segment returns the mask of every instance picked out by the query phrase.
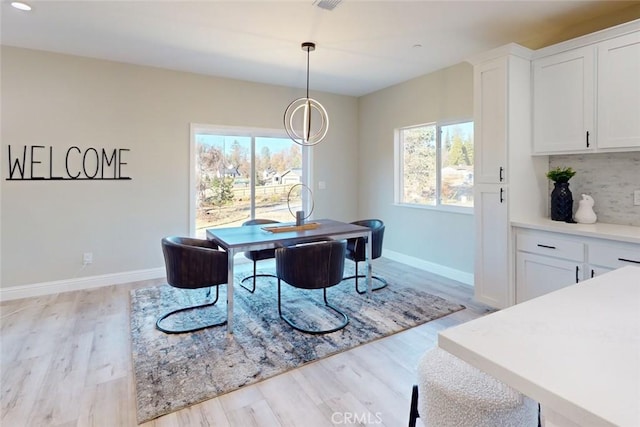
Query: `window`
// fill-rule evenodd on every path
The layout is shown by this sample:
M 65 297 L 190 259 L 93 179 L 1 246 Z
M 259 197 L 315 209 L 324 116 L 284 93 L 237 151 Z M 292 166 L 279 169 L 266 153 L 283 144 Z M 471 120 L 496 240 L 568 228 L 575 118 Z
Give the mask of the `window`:
M 441 125 L 434 123 L 403 128 L 396 130 L 396 184 L 395 201 L 399 204 L 422 206 L 445 207 L 455 210 L 459 208 L 473 208 L 473 121 Z
M 284 222 L 295 221 L 294 213 L 299 210 L 308 210 L 301 207 L 307 198 L 306 193 L 300 185 L 308 182 L 304 166 L 303 148 L 281 133 L 267 130 L 212 128 L 202 126 L 192 129 L 192 163 L 191 204 L 192 234 L 203 239 L 207 228 L 236 226 L 247 220 L 255 218 L 266 218 Z

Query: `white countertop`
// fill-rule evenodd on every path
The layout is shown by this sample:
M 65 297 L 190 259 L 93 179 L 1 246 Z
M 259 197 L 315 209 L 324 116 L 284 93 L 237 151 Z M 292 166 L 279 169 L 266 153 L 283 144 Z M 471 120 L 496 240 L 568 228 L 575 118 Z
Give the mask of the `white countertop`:
M 612 224 L 602 223 L 588 224 L 568 223 L 560 221 L 554 221 L 547 218 L 539 218 L 537 219 L 530 219 L 510 222 L 512 226 L 517 227 L 570 234 L 581 236 L 590 237 L 601 238 L 640 244 L 640 227 L 635 226 Z
M 484 371 L 581 426 L 640 426 L 640 267 L 629 266 L 596 277 L 440 332 L 438 342 L 440 347 Z

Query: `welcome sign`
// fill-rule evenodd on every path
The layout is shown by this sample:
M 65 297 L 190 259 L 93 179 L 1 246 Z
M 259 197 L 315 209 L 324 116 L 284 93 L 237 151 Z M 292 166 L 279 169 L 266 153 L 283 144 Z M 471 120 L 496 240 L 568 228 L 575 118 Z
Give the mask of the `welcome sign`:
M 24 146 L 17 148 L 8 145 L 8 160 L 9 164 L 7 180 L 12 181 L 47 180 L 132 180 L 125 171 L 127 164 L 126 157 L 131 150 L 123 148 L 108 149 L 91 147 L 83 149 L 77 146 L 72 146 L 65 150 L 60 150 L 52 146 L 36 145 Z

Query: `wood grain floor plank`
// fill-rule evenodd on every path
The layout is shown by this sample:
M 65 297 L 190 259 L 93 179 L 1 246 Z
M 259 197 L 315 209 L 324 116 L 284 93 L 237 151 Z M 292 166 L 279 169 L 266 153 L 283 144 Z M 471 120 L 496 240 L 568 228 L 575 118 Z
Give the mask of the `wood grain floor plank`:
M 271 409 L 278 419 L 280 427 L 295 427 L 301 425 L 301 421 L 310 427 L 327 425 L 322 413 L 314 402 L 305 392 L 303 388 L 292 375 L 280 375 L 256 384 L 262 394 L 267 397 L 267 401 Z
M 379 412 L 371 412 L 370 408 L 362 402 L 360 397 L 349 392 L 337 396 L 329 398 L 322 404 L 328 423 L 327 425 L 365 425 L 388 426 L 391 424 L 385 424 L 382 414 Z
M 48 386 L 45 381 L 48 370 L 52 362 L 53 355 L 49 354 L 26 359 L 21 359 L 10 365 L 3 365 L 2 398 L 1 414 L 0 418 L 2 426 L 28 426 L 30 417 L 36 407 L 39 390 Z
M 357 397 L 363 406 L 367 408 L 367 412 L 373 414 L 380 413 L 385 420 L 384 424 L 393 425 L 397 417 L 403 417 L 403 410 L 399 410 L 406 400 L 405 383 L 412 381 L 413 377 L 409 380 L 402 381 L 401 375 L 397 367 L 388 364 L 388 370 L 400 375 L 389 384 L 386 378 L 371 370 L 361 355 L 368 352 L 372 349 L 368 347 L 358 354 L 352 351 L 346 352 L 336 357 L 326 359 L 322 361 L 330 365 L 340 373 L 338 381 L 349 388 L 350 392 Z M 377 363 L 384 364 L 389 360 L 385 357 L 381 359 L 377 358 Z
M 226 418 L 231 426 L 264 427 L 279 426 L 283 425 L 274 413 L 269 403 L 265 400 L 258 400 L 246 406 L 238 408 L 226 414 Z
M 195 422 L 195 424 L 180 424 L 184 425 L 213 426 L 218 427 L 230 427 L 231 425 L 228 420 L 225 412 L 219 400 L 217 399 L 214 399 L 195 405 L 186 411 L 180 411 L 180 416 L 183 412 L 192 413 L 192 418 Z
M 349 390 L 338 380 L 336 371 L 331 369 L 327 364 L 316 361 L 302 368 L 291 371 L 290 375 L 294 378 L 311 401 L 318 405 L 322 405 L 325 400 L 340 397 Z
M 109 420 L 113 420 L 124 426 L 132 426 L 136 425 L 135 401 L 123 398 L 125 396 L 131 396 L 133 393 L 131 382 L 129 378 L 120 378 L 111 381 L 103 382 L 85 387 L 81 405 L 81 412 L 77 423 L 77 427 L 95 427 L 108 425 Z
M 0 303 L 1 421 L 2 427 L 121 426 L 136 426 L 136 406 L 130 342 L 129 293 L 131 289 L 158 285 L 165 281 L 158 279 Z M 272 427 L 345 425 L 345 416 L 361 424 L 364 417 L 380 417 L 376 425 L 395 427 L 407 424 L 411 387 L 416 377 L 415 369 L 422 354 L 436 344 L 438 331 L 478 317 L 491 311 L 475 302 L 471 287 L 380 257 L 374 264 L 374 272 L 464 305 L 466 309 L 417 327 L 310 364 L 273 378 L 145 423 L 145 427 L 213 426 L 220 427 Z M 237 271 L 250 270 L 252 264 L 248 263 Z

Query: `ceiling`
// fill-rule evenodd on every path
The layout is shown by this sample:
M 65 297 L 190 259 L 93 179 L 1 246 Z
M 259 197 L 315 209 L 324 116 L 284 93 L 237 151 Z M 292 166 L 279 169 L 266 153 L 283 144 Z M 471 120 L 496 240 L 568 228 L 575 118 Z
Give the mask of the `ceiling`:
M 314 41 L 318 47 L 310 55 L 310 89 L 355 96 L 360 96 L 461 62 L 474 55 L 510 42 L 517 42 L 532 48 L 541 47 L 549 37 L 554 41 L 573 28 L 604 15 L 624 15 L 624 10 L 638 6 L 640 1 L 528 1 L 524 0 L 480 1 L 406 1 L 344 0 L 331 11 L 317 6 L 313 0 L 209 1 L 83 1 L 24 0 L 34 8 L 30 13 L 14 9 L 7 0 L 2 0 L 0 43 L 8 45 L 64 53 L 271 84 L 305 88 L 307 53 L 301 49 L 301 42 Z

